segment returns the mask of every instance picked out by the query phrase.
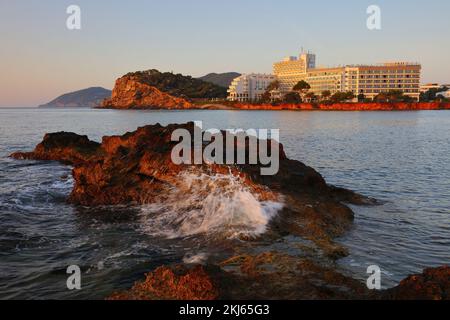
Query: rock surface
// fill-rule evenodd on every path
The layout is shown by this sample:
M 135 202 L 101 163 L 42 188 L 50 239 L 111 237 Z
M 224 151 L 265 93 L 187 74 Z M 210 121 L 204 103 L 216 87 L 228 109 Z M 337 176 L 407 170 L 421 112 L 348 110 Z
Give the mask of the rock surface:
M 370 204 L 371 200 L 358 195 L 348 190 L 328 186 L 322 176 L 313 169 L 298 161 L 288 159 L 283 150 L 283 145 L 279 145 L 279 154 L 280 168 L 278 174 L 271 176 L 264 176 L 260 174 L 261 165 L 218 165 L 214 164 L 192 165 L 175 165 L 171 159 L 171 150 L 178 143 L 171 141 L 172 132 L 176 129 L 184 128 L 194 136 L 194 122 L 183 125 L 170 125 L 164 128 L 158 124 L 143 127 L 122 136 L 103 137 L 102 144 L 90 141 L 87 137 L 65 132 L 47 134 L 33 152 L 16 152 L 11 156 L 18 159 L 55 160 L 73 165 L 74 187 L 69 198 L 71 203 L 89 206 L 127 204 L 145 204 L 164 201 L 164 197 L 175 189 L 184 192 L 194 192 L 208 195 L 209 189 L 207 184 L 194 190 L 191 185 L 182 184 L 179 176 L 185 172 L 198 176 L 230 175 L 234 177 L 260 201 L 265 201 L 283 199 L 284 207 L 275 220 L 270 232 L 276 237 L 288 233 L 303 236 L 315 242 L 331 257 L 337 258 L 345 254 L 342 248 L 332 243 L 332 238 L 340 235 L 352 225 L 353 213 L 343 202 L 359 204 Z
M 235 299 L 240 300 L 255 299 L 312 300 L 335 299 L 410 300 L 449 300 L 450 284 L 450 267 L 446 266 L 433 269 L 426 269 L 423 274 L 411 276 L 402 281 L 397 287 L 387 290 L 369 290 L 364 283 L 356 280 L 337 272 L 334 268 L 322 265 L 307 259 L 299 258 L 275 252 L 266 252 L 255 256 L 243 255 L 230 258 L 216 266 L 188 265 L 180 265 L 160 267 L 147 275 L 145 280 L 136 282 L 132 289 L 112 294 L 108 299 L 119 300 L 143 300 L 166 299 L 189 300 Z
M 285 299 L 289 300 L 310 299 L 348 299 L 357 298 L 361 299 L 374 297 L 373 293 L 366 288 L 358 281 L 338 273 L 331 268 L 322 266 L 306 259 L 300 259 L 287 255 L 274 252 L 266 252 L 255 256 L 243 255 L 230 258 L 217 265 L 178 265 L 161 267 L 146 275 L 146 279 L 135 283 L 132 289 L 112 294 L 108 299 L 119 300 L 173 299 L 190 300 L 209 300 L 226 299 L 249 300 L 264 300 Z
M 125 76 L 117 80 L 110 99 L 107 99 L 102 102 L 101 107 L 105 108 L 128 109 L 188 109 L 194 106 L 184 98 L 175 97 L 161 91 L 155 87 L 140 81 L 136 76 L 130 75 L 132 76 Z
M 117 80 L 110 99 L 106 99 L 100 106 L 106 108 L 131 109 L 181 109 L 196 108 L 190 101 L 194 99 L 201 99 L 226 98 L 226 94 L 227 89 L 217 85 L 187 76 L 166 72 L 162 73 L 155 69 L 151 70 L 129 73 L 125 75 Z
M 450 266 L 443 266 L 438 268 L 429 268 L 424 270 L 422 274 L 412 275 L 401 281 L 399 285 L 391 289 L 386 291 L 386 298 L 408 300 L 450 300 Z
M 221 278 L 224 273 L 217 267 L 204 267 L 199 265 L 191 268 L 181 265 L 171 267 L 159 267 L 154 271 L 147 274 L 144 281 L 135 283 L 132 289 L 128 291 L 113 294 L 107 299 L 114 300 L 215 300 L 220 298 L 223 293 L 219 287 L 224 283 Z

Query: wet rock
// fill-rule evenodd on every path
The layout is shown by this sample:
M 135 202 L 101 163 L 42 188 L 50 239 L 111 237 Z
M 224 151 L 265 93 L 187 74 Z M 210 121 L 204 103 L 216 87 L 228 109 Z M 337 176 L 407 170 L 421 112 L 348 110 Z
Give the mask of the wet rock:
M 301 259 L 288 255 L 275 252 L 267 252 L 257 255 L 242 255 L 233 257 L 224 261 L 218 266 L 190 266 L 180 265 L 159 268 L 147 275 L 144 281 L 136 283 L 130 290 L 114 294 L 108 299 L 128 300 L 128 299 L 233 299 L 239 300 L 256 299 L 285 299 L 289 300 L 308 299 L 362 299 L 372 297 L 373 293 L 358 281 L 337 272 L 331 268 L 306 259 Z
M 279 144 L 279 172 L 271 176 L 260 175 L 262 164 L 248 165 L 222 165 L 214 164 L 192 165 L 175 165 L 171 159 L 171 150 L 178 143 L 171 141 L 172 131 L 182 128 L 188 130 L 193 138 L 194 123 L 179 125 L 171 125 L 164 127 L 158 124 L 146 126 L 120 136 L 103 137 L 101 144 L 90 141 L 87 137 L 65 132 L 47 134 L 33 152 L 25 153 L 16 153 L 11 156 L 20 159 L 56 160 L 73 165 L 74 187 L 69 198 L 71 203 L 87 206 L 129 204 L 146 204 L 164 201 L 165 197 L 176 189 L 186 193 L 193 192 L 208 195 L 209 189 L 206 183 L 203 189 L 197 188 L 193 191 L 190 185 L 182 184 L 180 178 L 185 171 L 198 176 L 230 175 L 239 179 L 240 183 L 260 201 L 283 201 L 284 207 L 278 218 L 274 220 L 271 232 L 275 234 L 291 233 L 316 241 L 330 257 L 343 256 L 343 250 L 332 243 L 332 238 L 343 234 L 353 222 L 353 212 L 342 201 L 362 204 L 363 197 L 344 189 L 338 189 L 328 185 L 319 173 L 299 161 L 288 159 L 283 150 L 283 146 Z
M 135 283 L 131 290 L 113 294 L 107 299 L 114 300 L 214 300 L 220 298 L 220 287 L 224 282 L 222 278 L 224 273 L 218 268 L 211 266 L 208 267 L 200 266 L 189 267 L 189 266 L 178 265 L 173 267 L 159 267 L 154 271 L 147 274 L 144 281 Z
M 99 143 L 91 141 L 85 136 L 67 132 L 59 132 L 55 133 L 50 133 L 45 135 L 43 141 L 39 144 L 38 144 L 33 152 L 17 152 L 12 154 L 11 157 L 17 159 L 49 160 L 54 160 L 63 162 L 69 164 L 78 164 L 85 163 L 88 161 L 96 161 L 97 158 L 102 156 L 103 154 Z
M 425 269 L 422 274 L 412 275 L 401 281 L 399 285 L 386 291 L 385 298 L 399 300 L 450 300 L 450 266 L 441 266 L 443 267 Z
M 242 300 L 255 299 L 310 300 L 349 299 L 398 300 L 442 300 L 449 299 L 450 285 L 450 268 L 446 266 L 432 269 L 426 269 L 423 274 L 411 276 L 402 281 L 397 287 L 385 291 L 369 290 L 365 283 L 354 279 L 337 271 L 334 265 L 272 251 L 254 255 L 244 254 L 232 257 L 216 265 L 199 266 L 183 265 L 167 266 L 158 268 L 153 272 L 149 273 L 144 281 L 138 282 L 130 290 L 113 294 L 109 299 L 123 300 L 136 299 L 178 299 L 182 300 L 199 299 L 203 300 L 220 299 L 231 299 Z

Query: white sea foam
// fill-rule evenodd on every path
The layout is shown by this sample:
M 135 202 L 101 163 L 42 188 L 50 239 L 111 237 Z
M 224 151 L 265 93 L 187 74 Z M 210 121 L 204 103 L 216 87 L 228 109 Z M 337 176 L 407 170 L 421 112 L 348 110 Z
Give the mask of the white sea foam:
M 205 263 L 207 260 L 208 256 L 206 253 L 200 252 L 201 253 L 193 254 L 186 254 L 183 258 L 183 262 L 187 264 L 205 264 Z
M 198 175 L 191 173 L 186 173 L 181 175 L 177 186 L 168 191 L 167 197 L 142 208 L 141 225 L 145 233 L 171 238 L 183 237 L 202 234 L 232 238 L 243 236 L 256 236 L 265 232 L 269 222 L 283 206 L 282 201 L 260 201 L 257 195 L 252 193 L 239 178 L 230 174 L 226 175 L 218 174 L 213 176 L 204 174 Z

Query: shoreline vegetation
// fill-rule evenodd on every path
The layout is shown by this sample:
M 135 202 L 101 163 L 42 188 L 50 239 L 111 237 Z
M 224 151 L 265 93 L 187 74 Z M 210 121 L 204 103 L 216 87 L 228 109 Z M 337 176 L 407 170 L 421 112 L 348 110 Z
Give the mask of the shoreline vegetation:
M 363 206 L 378 205 L 377 201 L 349 190 L 329 185 L 318 172 L 298 161 L 287 158 L 283 150 L 283 144 L 279 144 L 280 171 L 274 176 L 264 176 L 260 175 L 261 161 L 253 165 L 228 165 L 210 164 L 177 166 L 172 163 L 170 155 L 174 143 L 170 138 L 173 131 L 181 128 L 189 131 L 193 137 L 194 126 L 193 122 L 185 124 L 174 124 L 164 127 L 158 124 L 146 126 L 120 136 L 103 137 L 101 144 L 90 140 L 85 136 L 64 132 L 46 134 L 42 142 L 31 152 L 16 152 L 10 156 L 15 159 L 57 161 L 73 166 L 74 187 L 68 201 L 74 205 L 91 206 L 138 203 L 145 204 L 154 202 L 177 189 L 182 190 L 183 196 L 192 192 L 206 196 L 210 191 L 208 185 L 200 183 L 197 189 L 192 189 L 192 184 L 183 184 L 183 171 L 198 177 L 219 175 L 238 177 L 240 185 L 261 201 L 283 200 L 283 206 L 264 232 L 254 236 L 240 235 L 237 240 L 255 246 L 260 242 L 276 243 L 288 234 L 311 241 L 313 248 L 306 245 L 299 247 L 305 254 L 299 256 L 275 248 L 257 247 L 250 253 L 237 251 L 226 254 L 218 261 L 203 263 L 185 263 L 161 266 L 148 273 L 143 281 L 135 283 L 129 290 L 111 294 L 108 299 L 119 300 L 176 299 L 180 300 L 249 299 L 448 299 L 450 295 L 450 266 L 427 269 L 421 274 L 411 276 L 400 282 L 398 286 L 385 290 L 369 290 L 364 283 L 340 272 L 336 267 L 335 261 L 348 255 L 348 249 L 336 243 L 334 239 L 346 233 L 353 224 L 354 215 L 348 204 Z
M 418 102 L 414 103 L 394 102 L 387 102 L 383 103 L 373 102 L 362 103 L 358 102 L 350 102 L 346 103 L 319 104 L 311 103 L 289 104 L 258 104 L 236 103 L 197 103 L 193 109 L 214 110 L 233 110 L 238 111 L 242 110 L 255 111 L 261 110 L 276 111 L 408 111 L 431 110 L 450 110 L 450 103 L 442 102 Z

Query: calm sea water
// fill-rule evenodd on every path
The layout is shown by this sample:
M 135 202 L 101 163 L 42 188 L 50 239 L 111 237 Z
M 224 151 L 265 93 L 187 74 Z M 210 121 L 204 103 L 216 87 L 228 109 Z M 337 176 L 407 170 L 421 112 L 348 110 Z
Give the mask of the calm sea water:
M 7 157 L 10 153 L 20 150 L 32 150 L 46 132 L 71 131 L 99 140 L 104 135 L 122 134 L 143 125 L 159 123 L 164 124 L 202 120 L 205 128 L 280 128 L 282 141 L 289 157 L 302 161 L 320 171 L 329 183 L 348 188 L 383 201 L 383 205 L 375 207 L 353 207 L 356 214 L 354 228 L 338 241 L 350 249 L 350 255 L 338 262 L 339 267 L 356 278 L 364 280 L 367 266 L 375 264 L 383 269 L 382 283 L 384 287 L 392 286 L 409 274 L 421 271 L 425 267 L 450 264 L 450 111 L 400 112 L 355 112 L 181 111 L 126 111 L 75 109 L 60 110 L 50 109 L 0 109 L 0 298 L 103 298 L 114 290 L 128 287 L 146 272 L 160 265 L 174 262 L 199 260 L 233 250 L 233 243 L 204 241 L 201 236 L 173 239 L 152 233 L 141 225 L 151 224 L 152 216 L 143 216 L 140 208 L 119 207 L 90 209 L 66 204 L 65 200 L 73 186 L 69 168 L 56 163 L 12 160 Z M 83 270 L 82 291 L 68 291 L 66 287 L 66 267 L 72 264 L 78 264 Z M 301 240 L 290 237 L 286 242 L 292 243 Z

